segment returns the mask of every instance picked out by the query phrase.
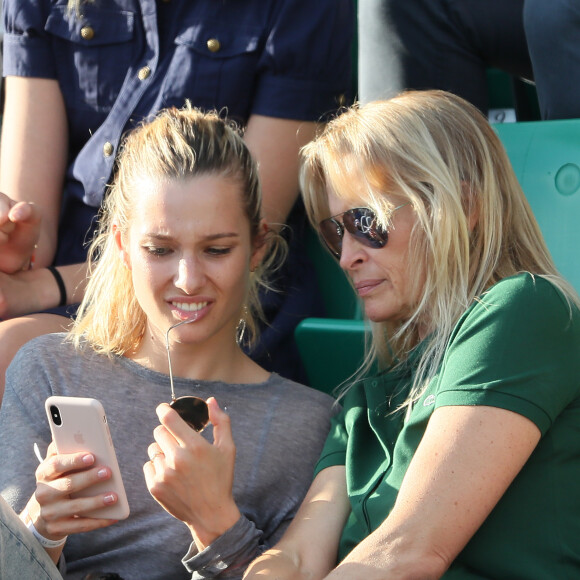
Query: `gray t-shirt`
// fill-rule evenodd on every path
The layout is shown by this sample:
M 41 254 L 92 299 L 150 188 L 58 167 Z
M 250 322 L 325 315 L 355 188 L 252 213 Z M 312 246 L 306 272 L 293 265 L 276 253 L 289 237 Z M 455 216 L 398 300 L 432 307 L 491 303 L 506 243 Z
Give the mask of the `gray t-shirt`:
M 273 374 L 262 384 L 241 384 L 175 379 L 176 395 L 214 396 L 230 416 L 237 451 L 233 495 L 243 516 L 232 528 L 201 553 L 197 553 L 187 527 L 164 511 L 149 494 L 144 480 L 143 465 L 148 460 L 147 447 L 153 440 L 152 430 L 159 424 L 154 410 L 159 403 L 170 401 L 169 376 L 145 368 L 124 357 L 107 358 L 87 348 L 80 352 L 63 340 L 64 334 L 51 334 L 34 339 L 20 350 L 7 371 L 6 389 L 0 414 L 0 492 L 13 508 L 20 512 L 35 489 L 34 473 L 38 464 L 32 445 L 37 442 L 43 454 L 51 439 L 44 403 L 49 395 L 92 397 L 100 400 L 106 412 L 131 510 L 129 518 L 107 528 L 69 537 L 65 546 L 66 578 L 79 579 L 91 570 L 117 572 L 124 580 L 210 578 L 240 578 L 247 563 L 263 549 L 277 541 L 293 517 L 311 482 L 314 467 L 329 429 L 331 417 L 336 410 L 331 397 Z M 202 435 L 213 441 L 212 429 L 209 425 Z

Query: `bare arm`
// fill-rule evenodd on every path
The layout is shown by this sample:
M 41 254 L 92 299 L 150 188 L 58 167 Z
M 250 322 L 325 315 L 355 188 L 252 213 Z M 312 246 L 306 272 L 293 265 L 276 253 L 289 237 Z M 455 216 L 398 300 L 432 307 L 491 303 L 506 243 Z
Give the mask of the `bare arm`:
M 35 270 L 0 277 L 0 318 L 8 318 L 59 305 L 60 294 L 51 273 L 41 268 L 52 263 L 56 248 L 58 225 L 68 150 L 68 126 L 64 102 L 57 80 L 20 77 L 6 77 L 6 94 L 0 151 L 0 190 L 14 200 L 33 202 L 41 215 L 40 236 L 35 254 Z M 59 268 L 67 289 L 67 303 L 77 302 L 82 298 L 86 275 L 86 268 L 84 264 Z
M 275 118 L 258 115 L 252 115 L 248 122 L 244 137 L 249 149 L 259 164 L 259 171 L 263 192 L 263 206 L 265 219 L 269 225 L 283 224 L 299 194 L 299 152 L 302 147 L 313 139 L 317 127 L 317 123 Z
M 58 306 L 60 299 L 60 291 L 55 279 L 48 269 L 44 268 L 33 269 L 10 275 L 0 273 L 0 319 L 9 319 L 35 312 L 41 311 Z M 61 266 L 57 268 L 61 275 L 66 288 L 67 304 L 72 304 L 82 301 L 86 284 L 87 268 L 86 264 L 78 264 L 76 265 Z
M 350 512 L 350 506 L 347 495 L 345 468 L 338 466 L 325 469 L 317 475 L 295 518 L 278 544 L 258 558 L 249 566 L 244 577 L 245 580 L 272 578 L 279 580 L 315 580 L 323 578 L 336 564 L 339 541 L 343 527 Z
M 41 267 L 51 264 L 55 251 L 63 184 L 66 167 L 68 147 L 68 128 L 64 101 L 57 81 L 50 79 L 15 77 L 6 77 L 6 94 L 0 151 L 0 191 L 17 201 L 34 202 L 39 209 L 42 217 L 40 237 L 36 254 L 36 264 Z
M 405 476 L 393 510 L 380 527 L 353 550 L 327 578 L 331 580 L 373 580 L 381 578 L 414 578 L 435 579 L 442 575 L 484 521 L 528 459 L 540 439 L 540 432 L 536 425 L 526 418 L 510 411 L 490 407 L 452 406 L 437 409 L 430 420 L 424 436 Z
M 17 202 L 0 192 L 0 272 L 10 274 L 27 269 L 32 265 L 34 251 L 39 238 L 41 217 L 39 208 L 35 204 L 26 202 Z

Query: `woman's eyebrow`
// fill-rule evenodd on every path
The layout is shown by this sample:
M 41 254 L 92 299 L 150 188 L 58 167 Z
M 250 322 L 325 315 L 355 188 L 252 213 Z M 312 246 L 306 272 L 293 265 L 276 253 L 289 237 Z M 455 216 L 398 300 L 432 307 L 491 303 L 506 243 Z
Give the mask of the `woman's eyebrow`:
M 209 241 L 213 241 L 218 239 L 231 238 L 239 238 L 240 234 L 236 232 L 223 232 L 221 233 L 211 234 L 203 237 L 203 239 Z M 161 241 L 170 241 L 174 239 L 174 237 L 168 234 L 158 233 L 147 233 L 144 237 L 154 240 Z
M 211 241 L 218 239 L 227 238 L 237 238 L 240 236 L 239 233 L 233 232 L 226 232 L 222 233 L 219 233 L 206 236 L 205 237 L 206 240 Z

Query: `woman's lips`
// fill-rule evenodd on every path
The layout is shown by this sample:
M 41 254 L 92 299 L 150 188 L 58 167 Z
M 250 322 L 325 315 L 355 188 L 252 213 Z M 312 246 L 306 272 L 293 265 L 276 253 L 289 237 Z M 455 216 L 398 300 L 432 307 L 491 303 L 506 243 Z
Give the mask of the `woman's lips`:
M 376 279 L 374 280 L 364 280 L 355 284 L 355 287 L 360 297 L 364 297 L 373 291 L 376 287 L 380 285 L 383 281 L 382 279 Z
M 212 303 L 208 300 L 194 300 L 186 301 L 182 299 L 175 299 L 168 302 L 179 318 L 183 320 L 190 318 L 197 320 L 203 317 L 207 311 L 209 306 Z

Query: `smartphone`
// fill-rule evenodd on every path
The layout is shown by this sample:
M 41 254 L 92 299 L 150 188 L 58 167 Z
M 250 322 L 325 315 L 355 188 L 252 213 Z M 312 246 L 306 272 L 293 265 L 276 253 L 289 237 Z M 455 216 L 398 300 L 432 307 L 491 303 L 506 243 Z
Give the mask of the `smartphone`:
M 95 466 L 103 465 L 109 467 L 112 472 L 112 477 L 106 481 L 97 483 L 82 491 L 71 495 L 71 497 L 87 497 L 107 492 L 114 491 L 118 497 L 118 501 L 113 505 L 104 507 L 84 514 L 89 517 L 99 518 L 124 519 L 129 516 L 129 507 L 105 413 L 103 406 L 98 400 L 91 398 L 60 396 L 51 396 L 46 400 L 45 405 L 53 440 L 59 454 L 64 454 L 80 452 L 89 452 L 95 456 Z

